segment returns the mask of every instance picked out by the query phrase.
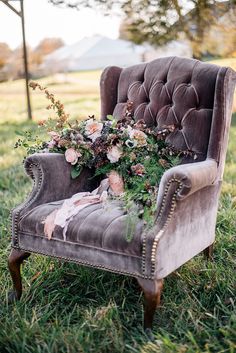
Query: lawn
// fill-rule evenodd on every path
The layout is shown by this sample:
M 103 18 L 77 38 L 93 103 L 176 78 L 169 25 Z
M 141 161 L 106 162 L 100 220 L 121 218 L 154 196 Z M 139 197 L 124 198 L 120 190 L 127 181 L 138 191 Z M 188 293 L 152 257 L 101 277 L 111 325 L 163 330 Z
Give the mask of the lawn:
M 235 279 L 236 231 L 236 114 L 234 114 L 230 134 L 229 148 L 217 222 L 214 262 L 207 262 L 202 255 L 197 256 L 166 279 L 161 308 L 156 316 L 154 328 L 156 343 L 148 342 L 142 332 L 142 296 L 134 279 L 55 260 L 33 254 L 25 264 L 23 270 L 23 277 L 25 290 L 21 301 L 12 306 L 7 304 L 7 292 L 12 287 L 6 264 L 10 248 L 9 210 L 24 200 L 31 187 L 31 182 L 24 172 L 22 165 L 23 152 L 12 148 L 17 138 L 15 132 L 30 129 L 37 129 L 35 121 L 46 118 L 49 112 L 44 109 L 46 102 L 41 94 L 33 93 L 32 100 L 34 122 L 27 122 L 26 117 L 23 81 L 0 84 L 0 134 L 0 194 L 2 202 L 0 209 L 1 220 L 0 265 L 0 353 L 73 353 L 84 352 L 109 353 L 138 352 L 142 353 L 167 352 L 189 353 L 202 352 L 231 353 L 236 352 L 236 305 L 235 301 L 236 283 Z M 90 114 L 99 115 L 99 81 L 100 71 L 87 73 L 69 74 L 65 76 L 50 77 L 41 81 L 62 100 L 72 117 L 81 119 Z M 229 64 L 236 68 L 235 60 L 231 60 Z

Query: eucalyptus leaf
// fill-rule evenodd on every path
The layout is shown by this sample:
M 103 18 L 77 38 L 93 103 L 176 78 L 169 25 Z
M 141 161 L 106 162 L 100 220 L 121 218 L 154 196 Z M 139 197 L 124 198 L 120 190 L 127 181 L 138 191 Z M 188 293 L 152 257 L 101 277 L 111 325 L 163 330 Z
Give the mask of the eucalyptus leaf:
M 76 166 L 72 166 L 71 171 L 71 175 L 72 179 L 76 179 L 80 174 L 82 170 L 82 167 L 79 167 L 78 165 Z

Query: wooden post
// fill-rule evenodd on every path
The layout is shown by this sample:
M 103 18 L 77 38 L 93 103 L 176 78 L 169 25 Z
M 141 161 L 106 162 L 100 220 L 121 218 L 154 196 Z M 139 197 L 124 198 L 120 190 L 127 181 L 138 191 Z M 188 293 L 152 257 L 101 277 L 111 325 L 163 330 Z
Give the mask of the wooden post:
M 28 63 L 27 56 L 27 52 L 25 36 L 25 32 L 24 15 L 24 7 L 23 0 L 14 0 L 16 1 L 20 1 L 20 3 L 21 11 L 16 10 L 9 2 L 9 0 L 0 0 L 1 1 L 9 8 L 18 15 L 21 19 L 22 28 L 23 46 L 23 55 L 24 65 L 25 77 L 26 89 L 27 101 L 28 119 L 31 120 L 32 120 L 32 115 L 30 99 L 30 95 L 28 83 L 29 83 Z
M 30 99 L 29 84 L 29 80 L 28 63 L 27 52 L 25 36 L 25 32 L 24 13 L 24 7 L 23 0 L 20 0 L 21 10 L 21 18 L 22 28 L 23 46 L 23 53 L 24 61 L 25 79 L 26 86 L 27 104 L 28 116 L 29 120 L 32 120 L 32 115 Z

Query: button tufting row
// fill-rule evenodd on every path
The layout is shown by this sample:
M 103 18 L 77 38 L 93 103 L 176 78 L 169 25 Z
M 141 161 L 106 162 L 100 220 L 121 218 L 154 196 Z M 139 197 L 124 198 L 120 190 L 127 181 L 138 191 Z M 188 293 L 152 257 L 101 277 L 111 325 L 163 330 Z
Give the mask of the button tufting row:
M 158 98 L 157 94 L 160 93 L 163 95 L 163 93 L 164 92 L 160 91 L 160 88 L 158 84 L 162 84 L 161 80 L 156 82 L 149 88 L 149 93 L 148 91 L 148 87 L 143 82 L 142 84 L 138 81 L 136 81 L 130 85 L 128 89 L 127 98 L 135 102 L 136 101 L 142 100 L 142 103 L 146 101 L 146 102 L 150 102 L 152 100 L 157 100 Z M 181 83 L 181 84 L 174 88 L 173 92 L 170 92 L 170 89 L 166 87 L 165 88 L 167 98 L 170 99 L 177 95 L 177 93 L 179 94 L 184 94 L 183 87 L 192 87 L 194 93 L 193 93 L 195 97 L 194 99 L 199 105 L 199 99 L 197 91 L 195 87 L 190 83 L 189 84 Z M 183 90 L 179 93 L 180 92 L 178 91 L 182 89 Z M 153 92 L 155 88 L 156 92 Z M 178 97 L 175 99 L 178 100 Z M 191 94 L 189 97 L 191 98 Z M 161 86 L 164 87 L 164 85 Z M 151 93 L 151 98 L 150 96 Z
M 166 61 L 161 59 L 157 61 L 137 67 L 133 70 L 129 69 L 124 69 L 122 73 L 122 78 L 119 83 L 118 90 L 118 103 L 114 111 L 118 117 L 122 114 L 127 99 L 134 102 L 134 114 L 135 120 L 144 119 L 148 126 L 157 125 L 161 128 L 166 125 L 176 125 L 179 129 L 168 138 L 168 141 L 178 148 L 186 148 L 189 146 L 193 151 L 197 151 L 205 155 L 207 150 L 209 136 L 211 124 L 214 99 L 214 89 L 210 90 L 211 94 L 209 96 L 209 88 L 214 88 L 215 82 L 215 72 L 206 83 L 204 79 L 204 74 L 199 67 L 202 65 L 197 62 L 193 61 L 192 66 L 187 68 L 182 65 L 181 70 L 178 65 L 178 58 L 170 58 Z

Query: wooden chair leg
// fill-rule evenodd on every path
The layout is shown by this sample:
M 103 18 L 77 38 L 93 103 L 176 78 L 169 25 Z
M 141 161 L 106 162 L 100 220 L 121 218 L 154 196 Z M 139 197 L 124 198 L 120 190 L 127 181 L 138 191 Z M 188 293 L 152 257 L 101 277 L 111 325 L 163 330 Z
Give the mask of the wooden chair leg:
M 204 257 L 208 260 L 212 261 L 213 259 L 213 253 L 214 247 L 212 243 L 210 246 L 208 246 L 205 250 L 204 248 L 203 254 L 204 252 Z
M 148 333 L 150 334 L 151 330 L 152 330 L 153 320 L 156 308 L 160 305 L 161 291 L 162 293 L 163 284 L 163 280 L 149 280 L 140 278 L 136 278 L 143 291 L 145 300 L 144 303 L 144 330 Z
M 30 256 L 30 253 L 29 253 L 19 250 L 13 248 L 9 256 L 8 261 L 8 267 L 12 278 L 13 284 L 13 289 L 9 294 L 8 299 L 9 303 L 14 301 L 19 300 L 22 294 L 22 282 L 20 269 L 23 262 L 26 259 Z

